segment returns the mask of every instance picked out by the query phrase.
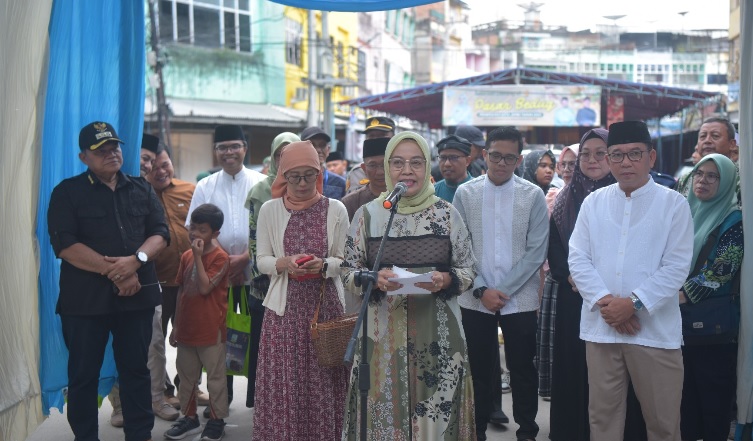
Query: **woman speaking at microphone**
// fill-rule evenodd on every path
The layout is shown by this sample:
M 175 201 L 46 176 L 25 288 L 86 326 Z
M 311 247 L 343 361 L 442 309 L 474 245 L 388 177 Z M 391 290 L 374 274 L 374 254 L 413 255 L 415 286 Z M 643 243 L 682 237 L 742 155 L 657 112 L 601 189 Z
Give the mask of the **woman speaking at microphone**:
M 367 349 L 371 371 L 367 418 L 368 440 L 398 439 L 413 440 L 475 440 L 472 385 L 460 312 L 456 297 L 470 287 L 475 276 L 474 261 L 469 233 L 459 214 L 452 205 L 435 196 L 430 177 L 429 147 L 423 137 L 413 132 L 403 132 L 391 139 L 386 149 L 385 162 L 387 193 L 357 209 L 346 240 L 344 283 L 351 292 L 359 292 L 354 282 L 355 271 L 371 270 L 390 214 L 384 207 L 385 199 L 398 183 L 403 183 L 408 189 L 397 204 L 397 212 L 386 243 L 377 282 L 372 293 L 368 314 Z M 358 374 L 361 352 L 358 348 L 350 377 L 343 434 L 344 441 L 358 438 L 360 424 Z M 393 265 L 417 273 L 431 273 L 431 281 L 404 287 L 394 279 Z M 408 288 L 404 294 L 390 295 L 399 288 Z

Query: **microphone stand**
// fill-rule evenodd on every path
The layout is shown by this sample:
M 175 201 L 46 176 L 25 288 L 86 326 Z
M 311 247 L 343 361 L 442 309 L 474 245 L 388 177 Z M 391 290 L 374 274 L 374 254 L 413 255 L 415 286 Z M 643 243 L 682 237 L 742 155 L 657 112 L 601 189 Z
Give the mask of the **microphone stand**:
M 374 285 L 378 279 L 378 274 L 385 245 L 397 208 L 397 201 L 390 209 L 390 215 L 378 251 L 372 271 L 355 271 L 354 282 L 356 286 L 362 287 L 363 298 L 358 318 L 351 337 L 348 344 L 343 363 L 352 363 L 359 332 L 359 323 L 362 327 L 361 346 L 361 358 L 358 368 L 360 399 L 360 440 L 365 441 L 367 437 L 367 398 L 370 387 L 370 367 L 367 360 L 367 320 L 370 295 Z

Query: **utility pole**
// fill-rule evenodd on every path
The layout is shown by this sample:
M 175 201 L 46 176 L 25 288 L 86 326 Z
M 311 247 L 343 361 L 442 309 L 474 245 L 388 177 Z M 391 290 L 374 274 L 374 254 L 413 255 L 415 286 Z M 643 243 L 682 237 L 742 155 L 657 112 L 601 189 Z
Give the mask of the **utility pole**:
M 307 46 L 308 54 L 308 100 L 307 123 L 307 127 L 318 126 L 318 119 L 316 110 L 316 97 L 318 89 L 316 78 L 316 68 L 315 70 L 318 48 L 318 44 L 316 44 L 316 19 L 314 10 L 308 10 L 308 42 Z
M 319 59 L 322 64 L 320 79 L 323 83 L 323 130 L 330 136 L 332 140 L 335 140 L 334 115 L 334 107 L 332 101 L 333 73 L 334 49 L 330 44 L 328 17 L 328 11 L 321 11 L 322 17 L 322 42 L 321 51 Z
M 166 102 L 164 87 L 163 70 L 164 58 L 161 56 L 159 35 L 156 23 L 157 18 L 154 4 L 156 0 L 148 0 L 148 9 L 150 20 L 150 44 L 153 54 L 153 65 L 150 59 L 150 64 L 154 69 L 157 80 L 157 85 L 155 86 L 157 98 L 157 117 L 158 121 L 159 137 L 172 154 L 170 131 L 169 111 Z

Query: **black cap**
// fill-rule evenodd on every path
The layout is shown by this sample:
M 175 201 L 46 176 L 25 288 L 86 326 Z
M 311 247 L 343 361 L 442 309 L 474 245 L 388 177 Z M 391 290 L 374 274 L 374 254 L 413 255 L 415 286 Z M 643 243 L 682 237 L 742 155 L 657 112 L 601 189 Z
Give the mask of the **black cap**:
M 609 126 L 609 131 L 607 145 L 609 147 L 615 145 L 633 143 L 643 143 L 650 147 L 652 145 L 649 131 L 647 125 L 641 121 L 624 121 L 614 123 Z
M 338 151 L 332 151 L 327 157 L 324 163 L 332 161 L 342 160 L 344 159 L 342 154 Z
M 368 139 L 364 140 L 363 145 L 363 153 L 362 155 L 364 159 L 369 157 L 380 156 L 385 156 L 387 146 L 390 140 L 390 138 L 381 137 L 383 138 L 378 138 Z
M 440 152 L 446 149 L 454 149 L 462 152 L 466 154 L 466 155 L 470 155 L 471 147 L 471 142 L 464 138 L 460 137 L 456 135 L 451 135 L 440 140 L 436 145 L 438 152 Z
M 220 125 L 215 128 L 214 137 L 214 143 L 224 142 L 225 141 L 241 141 L 246 142 L 245 136 L 241 127 L 237 125 Z
M 143 133 L 142 139 L 141 148 L 148 150 L 156 154 L 160 153 L 160 142 L 158 137 L 149 134 Z
M 79 146 L 81 150 L 95 150 L 107 142 L 114 141 L 123 144 L 124 142 L 118 138 L 118 136 L 112 125 L 106 122 L 101 122 L 97 121 L 84 126 L 81 130 L 79 136 Z
M 368 132 L 370 130 L 376 130 L 383 131 L 387 132 L 392 131 L 394 132 L 396 124 L 391 118 L 378 116 L 380 117 L 371 117 L 366 120 L 366 127 L 364 133 Z
M 477 146 L 484 147 L 486 142 L 482 131 L 475 126 L 465 125 L 458 125 L 453 135 L 463 138 L 467 140 L 472 144 Z
M 325 131 L 318 127 L 308 127 L 301 132 L 300 137 L 302 141 L 306 141 L 316 136 L 321 136 L 325 138 L 327 142 L 331 142 L 331 138 Z

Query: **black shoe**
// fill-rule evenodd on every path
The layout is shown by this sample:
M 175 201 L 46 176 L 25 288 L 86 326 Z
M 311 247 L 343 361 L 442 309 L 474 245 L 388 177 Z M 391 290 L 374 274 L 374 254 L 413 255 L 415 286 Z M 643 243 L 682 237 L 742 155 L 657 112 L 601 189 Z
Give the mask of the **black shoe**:
M 167 439 L 174 439 L 172 440 L 182 439 L 189 435 L 195 434 L 201 432 L 201 426 L 197 418 L 183 417 L 171 426 L 173 427 L 164 433 L 164 437 Z
M 203 413 L 203 417 L 207 419 L 211 419 L 211 411 L 210 406 L 208 406 L 204 409 Z
M 217 441 L 221 440 L 224 435 L 224 428 L 225 424 L 224 420 L 220 419 L 210 419 L 206 424 L 203 432 L 202 432 L 200 440 L 203 441 Z
M 509 423 L 509 419 L 504 412 L 501 409 L 493 411 L 490 415 L 490 422 L 496 425 L 502 425 L 507 424 Z

